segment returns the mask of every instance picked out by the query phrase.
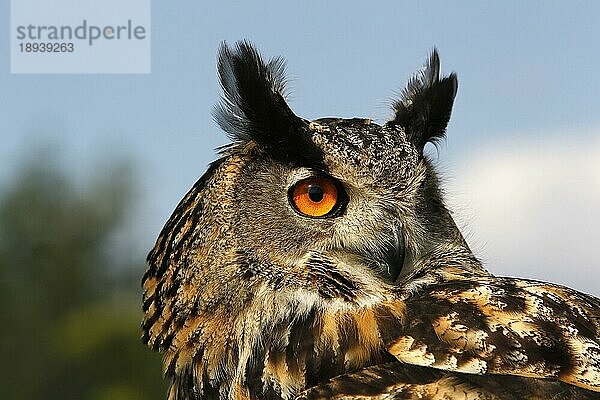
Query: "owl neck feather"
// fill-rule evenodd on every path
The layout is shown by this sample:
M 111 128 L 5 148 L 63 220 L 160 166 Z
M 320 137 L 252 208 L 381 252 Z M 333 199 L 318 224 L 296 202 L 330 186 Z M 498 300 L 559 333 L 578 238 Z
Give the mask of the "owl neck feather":
M 283 399 L 292 398 L 301 390 L 348 371 L 356 370 L 386 359 L 384 344 L 386 340 L 384 332 L 395 329 L 390 324 L 399 326 L 403 313 L 403 302 L 394 300 L 392 292 L 383 294 L 377 299 L 363 299 L 363 306 L 346 304 L 339 300 L 324 300 L 317 294 L 302 290 L 291 290 L 273 291 L 263 286 L 256 291 L 256 296 L 241 313 L 236 316 L 222 314 L 198 316 L 205 321 L 190 322 L 203 327 L 196 341 L 168 351 L 165 363 L 173 365 L 173 383 L 170 390 L 170 399 L 176 399 L 185 394 L 192 398 L 250 399 Z
M 254 399 L 284 399 L 293 398 L 304 389 L 326 381 L 334 376 L 393 359 L 386 351 L 386 345 L 404 329 L 404 299 L 424 287 L 447 279 L 452 276 L 472 274 L 478 262 L 467 250 L 456 249 L 453 253 L 445 253 L 443 258 L 427 260 L 429 265 L 444 264 L 439 270 L 417 271 L 409 277 L 410 284 L 399 287 L 382 286 L 377 289 L 378 295 L 365 296 L 352 303 L 337 299 L 323 299 L 318 293 L 297 289 L 272 290 L 265 284 L 259 284 L 241 312 L 236 315 L 225 312 L 207 314 L 197 317 L 204 322 L 190 321 L 191 326 L 202 327 L 194 341 L 166 353 L 179 368 L 175 367 L 170 399 L 177 399 L 182 393 L 198 395 L 191 398 Z

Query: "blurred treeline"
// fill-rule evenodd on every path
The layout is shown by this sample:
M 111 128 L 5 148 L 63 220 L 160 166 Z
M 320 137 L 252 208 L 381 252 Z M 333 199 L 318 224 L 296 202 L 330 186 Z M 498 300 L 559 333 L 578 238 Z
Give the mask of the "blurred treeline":
M 2 399 L 94 399 L 164 399 L 166 391 L 162 376 L 160 356 L 146 349 L 140 342 L 140 278 L 144 269 L 144 253 L 130 250 L 131 243 L 124 225 L 134 205 L 135 186 L 131 169 L 123 164 L 85 180 L 86 184 L 78 184 L 63 172 L 42 162 L 32 161 L 22 167 L 19 174 L 0 190 L 0 383 Z

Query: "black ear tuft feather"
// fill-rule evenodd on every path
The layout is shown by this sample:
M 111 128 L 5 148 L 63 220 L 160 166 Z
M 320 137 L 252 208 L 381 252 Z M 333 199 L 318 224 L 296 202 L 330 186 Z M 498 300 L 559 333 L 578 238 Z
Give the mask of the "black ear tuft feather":
M 452 108 L 458 85 L 457 78 L 455 72 L 441 79 L 439 75 L 440 65 L 439 57 L 436 49 L 434 49 L 423 70 L 411 78 L 406 88 L 402 91 L 401 98 L 393 104 L 395 112 L 395 118 L 387 124 L 402 126 L 412 143 L 422 150 L 427 142 L 434 143 L 443 137 L 451 115 Z
M 284 100 L 286 79 L 284 75 L 285 69 L 285 61 L 279 57 L 271 59 L 268 63 L 264 62 L 260 54 L 249 42 L 239 41 L 231 49 L 225 42 L 221 46 L 218 56 L 218 71 L 223 92 L 221 102 L 215 109 L 213 114 L 217 123 L 234 141 L 244 141 L 253 140 L 269 150 L 284 150 L 290 147 L 300 134 L 299 129 L 302 120 L 295 115 Z

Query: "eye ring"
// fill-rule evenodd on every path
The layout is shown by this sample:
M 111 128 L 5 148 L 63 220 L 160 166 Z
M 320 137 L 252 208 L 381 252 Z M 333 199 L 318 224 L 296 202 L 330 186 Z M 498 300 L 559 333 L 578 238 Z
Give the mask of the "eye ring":
M 322 176 L 315 176 L 298 181 L 291 187 L 288 194 L 290 203 L 295 210 L 302 215 L 313 218 L 324 218 L 338 215 L 342 205 L 345 203 L 346 196 L 340 184 L 331 178 Z

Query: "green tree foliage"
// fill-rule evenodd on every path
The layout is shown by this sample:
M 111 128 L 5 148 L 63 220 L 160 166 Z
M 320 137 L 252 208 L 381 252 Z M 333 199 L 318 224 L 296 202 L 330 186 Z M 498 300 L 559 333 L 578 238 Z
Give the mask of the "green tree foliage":
M 18 178 L 0 193 L 0 383 L 3 399 L 161 399 L 165 397 L 165 385 L 161 377 L 160 358 L 141 345 L 139 324 L 141 319 L 139 281 L 144 268 L 143 255 L 127 254 L 127 235 L 122 234 L 123 223 L 132 207 L 132 175 L 127 168 L 119 167 L 83 185 L 77 185 L 63 173 L 37 161 L 24 167 Z

